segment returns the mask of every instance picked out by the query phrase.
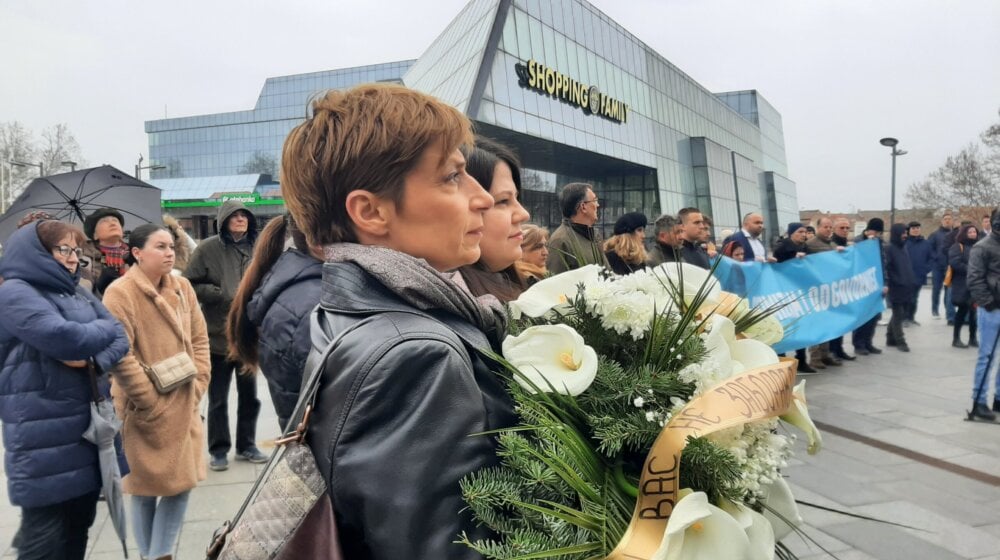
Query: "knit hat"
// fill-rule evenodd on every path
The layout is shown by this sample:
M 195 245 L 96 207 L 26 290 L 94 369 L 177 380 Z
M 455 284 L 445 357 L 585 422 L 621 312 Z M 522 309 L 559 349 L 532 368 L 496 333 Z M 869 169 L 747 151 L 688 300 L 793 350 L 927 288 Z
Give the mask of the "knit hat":
M 632 233 L 638 229 L 646 226 L 648 221 L 646 216 L 640 212 L 630 212 L 623 215 L 616 221 L 613 232 L 617 235 Z
M 787 234 L 789 237 L 793 234 L 799 229 L 805 227 L 803 223 L 799 222 L 793 222 L 788 224 L 787 230 Z
M 884 221 L 879 218 L 872 218 L 867 222 L 866 230 L 880 233 L 884 232 Z
M 88 215 L 84 224 L 84 232 L 88 239 L 96 240 L 94 238 L 97 223 L 103 218 L 110 216 L 115 216 L 124 229 L 124 217 L 119 211 L 111 208 L 101 208 Z

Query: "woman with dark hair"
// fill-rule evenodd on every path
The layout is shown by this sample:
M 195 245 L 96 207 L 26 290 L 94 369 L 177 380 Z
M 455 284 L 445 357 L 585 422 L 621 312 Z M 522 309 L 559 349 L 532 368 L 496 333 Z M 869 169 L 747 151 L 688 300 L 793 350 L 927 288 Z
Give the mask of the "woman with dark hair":
M 739 262 L 744 262 L 745 251 L 742 245 L 741 245 L 736 241 L 729 241 L 724 247 L 722 251 L 723 255 Z
M 467 171 L 462 149 L 473 144 L 470 121 L 453 107 L 419 92 L 390 84 L 372 84 L 330 93 L 312 103 L 312 116 L 289 133 L 282 155 L 282 189 L 287 206 L 310 246 L 324 250 L 322 294 L 312 334 L 318 351 L 335 339 L 337 344 L 327 358 L 306 437 L 325 480 L 345 558 L 356 560 L 411 558 L 443 560 L 481 559 L 482 555 L 455 541 L 462 532 L 471 540 L 491 537 L 489 530 L 475 522 L 462 497 L 460 482 L 469 473 L 497 464 L 493 431 L 512 426 L 516 419 L 502 379 L 494 374 L 486 351 L 498 352 L 506 314 L 495 298 L 476 298 L 452 280 L 449 272 L 480 261 L 485 215 L 495 201 Z
M 8 496 L 12 504 L 23 509 L 17 543 L 19 558 L 84 558 L 102 481 L 97 447 L 82 437 L 92 418 L 90 404 L 94 396 L 88 366 L 92 359 L 100 372 L 108 371 L 128 353 L 128 340 L 122 326 L 88 289 L 79 286 L 81 248 L 85 241 L 82 232 L 66 223 L 44 220 L 23 226 L 8 239 L 0 266 L 0 274 L 5 280 L 0 287 L 0 308 L 4 313 L 0 326 L 0 418 L 3 428 Z M 107 376 L 94 377 L 100 395 L 108 395 Z
M 290 214 L 268 221 L 258 238 L 251 263 L 241 282 L 230 310 L 226 328 L 230 352 L 229 359 L 245 365 L 245 374 L 251 375 L 259 368 L 266 379 L 281 429 L 285 429 L 297 402 L 306 360 L 311 349 L 310 316 L 321 297 L 322 261 L 310 253 L 304 238 Z
M 459 273 L 474 296 L 494 295 L 503 303 L 517 298 L 527 286 L 514 265 L 522 256 L 521 246 L 524 236 L 520 226 L 531 217 L 518 200 L 521 190 L 520 165 L 515 155 L 509 148 L 484 137 L 476 137 L 476 146 L 467 156 L 466 169 L 468 174 L 490 193 L 494 201 L 493 207 L 483 214 L 484 228 L 480 244 L 481 256 L 476 263 L 462 267 Z
M 643 244 L 644 238 L 644 229 L 647 224 L 647 217 L 640 212 L 630 212 L 621 216 L 616 222 L 614 228 L 614 235 L 606 241 L 603 248 L 610 268 L 617 274 L 624 275 L 646 268 L 646 252 Z
M 205 320 L 190 282 L 185 278 L 171 273 L 175 263 L 174 236 L 166 227 L 147 223 L 132 231 L 126 261 L 129 266 L 125 276 L 111 284 L 105 293 L 104 304 L 123 324 L 131 342 L 131 351 L 113 371 L 112 393 L 117 414 L 122 420 L 123 443 L 131 471 L 123 480 L 123 491 L 131 495 L 131 523 L 141 557 L 152 559 L 171 558 L 183 519 L 190 491 L 207 473 L 204 451 L 205 439 L 199 404 L 208 386 L 210 377 L 209 344 Z M 169 390 L 158 389 L 151 377 L 156 366 L 168 360 L 175 362 L 184 354 L 193 374 L 189 381 Z
M 971 247 L 978 241 L 979 232 L 975 226 L 970 223 L 961 227 L 956 237 L 956 241 L 949 250 L 949 265 L 952 271 L 951 286 L 952 303 L 956 306 L 956 311 L 953 329 L 953 341 L 952 346 L 958 348 L 978 347 L 977 332 L 977 314 L 968 290 L 967 275 Z M 960 335 L 961 329 L 965 322 L 968 316 L 969 340 L 968 344 L 962 342 Z

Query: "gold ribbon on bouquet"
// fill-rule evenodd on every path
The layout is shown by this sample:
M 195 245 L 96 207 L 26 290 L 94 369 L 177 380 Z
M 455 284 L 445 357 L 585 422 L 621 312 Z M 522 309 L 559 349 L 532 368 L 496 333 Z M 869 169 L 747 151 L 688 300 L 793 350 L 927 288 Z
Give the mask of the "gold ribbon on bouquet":
M 661 545 L 669 518 L 677 502 L 681 455 L 689 436 L 699 437 L 727 428 L 784 414 L 792 403 L 797 361 L 790 358 L 782 358 L 780 363 L 747 371 L 726 380 L 693 399 L 669 421 L 657 438 L 645 461 L 639 483 L 639 494 L 631 523 L 618 546 L 612 551 L 606 560 L 649 560 Z

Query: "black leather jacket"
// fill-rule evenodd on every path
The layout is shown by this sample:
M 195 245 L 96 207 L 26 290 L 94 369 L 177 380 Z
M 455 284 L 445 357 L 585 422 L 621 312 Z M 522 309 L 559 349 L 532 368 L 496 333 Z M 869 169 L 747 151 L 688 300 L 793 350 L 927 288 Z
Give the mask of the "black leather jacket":
M 997 309 L 1000 305 L 1000 234 L 993 232 L 975 244 L 969 252 L 967 275 L 967 286 L 973 302 L 990 311 Z
M 347 332 L 330 356 L 322 379 L 308 439 L 330 490 L 345 558 L 353 560 L 449 559 L 481 559 L 481 555 L 455 541 L 464 530 L 472 539 L 490 538 L 489 531 L 475 524 L 462 498 L 459 481 L 470 473 L 497 463 L 494 437 L 474 434 L 514 425 L 516 419 L 505 385 L 475 348 L 496 348 L 479 329 L 455 315 L 413 308 L 353 263 L 324 264 L 322 299 L 313 324 L 313 353 L 321 352 L 328 341 L 341 332 Z

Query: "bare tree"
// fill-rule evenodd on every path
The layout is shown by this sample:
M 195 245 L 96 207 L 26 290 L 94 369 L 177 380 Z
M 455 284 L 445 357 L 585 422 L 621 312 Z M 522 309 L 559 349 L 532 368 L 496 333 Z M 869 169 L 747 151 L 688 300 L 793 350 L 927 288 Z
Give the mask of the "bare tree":
M 250 159 L 245 162 L 244 165 L 239 168 L 238 173 L 243 174 L 265 174 L 274 176 L 277 168 L 277 162 L 275 158 L 272 154 L 257 150 L 254 152 Z
M 943 165 L 923 179 L 912 184 L 907 191 L 907 197 L 913 206 L 920 208 L 956 208 L 969 206 L 980 207 L 1000 207 L 1000 123 L 994 123 L 979 136 L 983 144 L 971 143 L 955 155 L 947 158 Z
M 43 130 L 42 139 L 38 151 L 38 156 L 43 164 L 47 174 L 58 173 L 63 166 L 63 162 L 71 161 L 84 168 L 87 163 L 83 161 L 80 146 L 66 124 L 58 124 Z
M 0 123 L 0 165 L 4 166 L 2 191 L 0 192 L 3 202 L 0 207 L 6 208 L 23 189 L 29 180 L 38 175 L 38 170 L 33 167 L 22 167 L 10 165 L 11 161 L 26 163 L 35 163 L 37 154 L 31 131 L 21 123 L 17 121 Z

